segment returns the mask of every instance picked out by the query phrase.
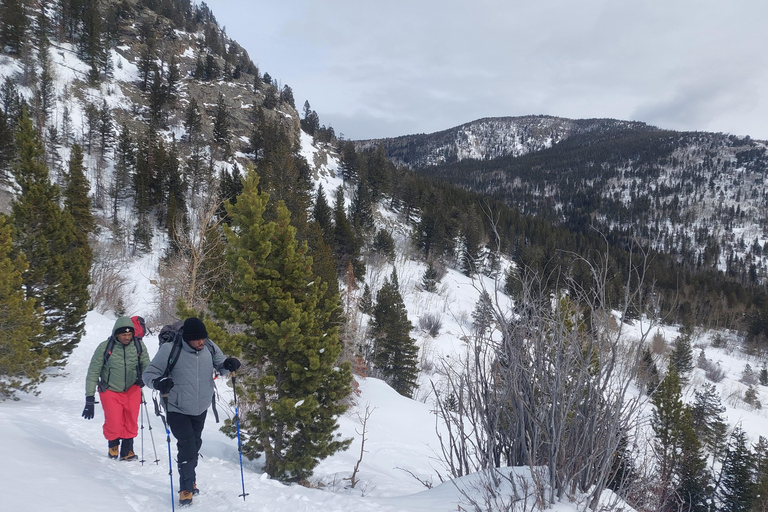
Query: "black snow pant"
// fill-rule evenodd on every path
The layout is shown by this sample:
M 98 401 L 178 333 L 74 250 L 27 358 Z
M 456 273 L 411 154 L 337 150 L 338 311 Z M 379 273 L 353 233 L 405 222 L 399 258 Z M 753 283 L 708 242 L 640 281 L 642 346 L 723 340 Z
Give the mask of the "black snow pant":
M 177 459 L 179 475 L 179 487 L 181 491 L 192 491 L 196 480 L 195 470 L 197 465 L 202 440 L 201 435 L 204 427 L 207 411 L 199 415 L 193 416 L 172 412 L 167 413 L 168 424 L 174 436 L 177 440 L 177 448 L 178 452 Z

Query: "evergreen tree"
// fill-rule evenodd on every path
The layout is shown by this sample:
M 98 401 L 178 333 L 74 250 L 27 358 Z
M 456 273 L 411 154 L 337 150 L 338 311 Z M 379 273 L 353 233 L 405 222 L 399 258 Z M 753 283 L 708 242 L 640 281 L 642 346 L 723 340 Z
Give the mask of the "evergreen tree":
M 477 302 L 474 310 L 472 314 L 473 324 L 474 329 L 477 334 L 482 337 L 488 331 L 494 320 L 493 302 L 487 290 L 483 289 Z
M 682 427 L 680 431 L 680 456 L 676 471 L 679 481 L 672 501 L 676 510 L 687 510 L 693 512 L 709 512 L 710 508 L 708 502 L 711 497 L 712 491 L 709 481 L 709 476 L 705 459 L 701 452 L 701 445 L 691 425 L 691 408 L 685 407 L 682 418 Z
M 214 112 L 213 133 L 213 139 L 223 152 L 225 156 L 229 156 L 230 152 L 229 140 L 230 138 L 230 129 L 229 114 L 224 95 L 220 91 Z
M 28 116 L 23 112 L 16 136 L 17 158 L 12 169 L 19 193 L 12 205 L 12 220 L 15 231 L 14 241 L 29 263 L 29 269 L 24 275 L 24 284 L 28 293 L 45 312 L 44 324 L 45 330 L 41 348 L 47 348 L 54 362 L 62 365 L 82 335 L 88 299 L 87 292 L 89 262 L 84 260 L 82 250 L 77 250 L 82 244 L 82 239 L 78 238 L 75 223 L 70 213 L 59 206 L 60 192 L 57 186 L 51 183 L 44 160 L 44 152 Z
M 438 273 L 431 259 L 428 263 L 427 268 L 422 276 L 421 286 L 423 290 L 434 294 L 437 290 L 437 285 Z
M 690 410 L 682 401 L 681 385 L 676 367 L 670 362 L 667 376 L 662 381 L 651 398 L 654 409 L 651 424 L 656 437 L 656 452 L 659 464 L 660 492 L 660 500 L 663 510 L 676 510 L 680 507 L 688 510 L 706 512 L 707 484 L 706 463 L 701 454 L 701 447 L 692 426 L 692 418 Z
M 768 440 L 763 436 L 759 436 L 758 442 L 754 445 L 753 454 L 753 461 L 755 473 L 755 486 L 754 493 L 753 510 L 758 511 L 768 510 Z
M 373 314 L 373 300 L 371 290 L 367 282 L 364 286 L 362 295 L 358 305 L 358 309 L 363 313 L 369 315 Z
M 264 220 L 268 197 L 258 189 L 258 175 L 251 169 L 245 179 L 243 191 L 235 204 L 227 204 L 232 226 L 223 227 L 229 244 L 226 258 L 232 277 L 231 283 L 216 300 L 214 308 L 218 317 L 242 327 L 241 347 L 245 371 L 241 371 L 241 410 L 249 411 L 241 424 L 247 438 L 242 451 L 250 457 L 265 453 L 265 473 L 281 480 L 298 480 L 308 477 L 318 462 L 350 444 L 336 435 L 336 418 L 347 408 L 342 402 L 351 390 L 351 372 L 348 364 L 338 364 L 341 346 L 333 319 L 338 300 L 324 300 L 325 285 L 312 272 L 312 258 L 307 255 L 307 246 L 296 241 L 296 230 L 289 223 L 290 214 L 284 205 L 278 203 L 276 220 L 270 223 Z
M 313 211 L 313 218 L 318 225 L 322 232 L 323 239 L 330 247 L 333 243 L 334 233 L 333 219 L 333 212 L 328 204 L 322 184 L 319 184 L 316 193 Z
M 130 132 L 127 126 L 124 123 L 121 128 L 115 152 L 114 170 L 111 183 L 109 189 L 109 194 L 112 204 L 112 219 L 113 223 L 117 222 L 118 211 L 124 200 L 132 195 L 131 178 L 134 174 L 136 162 L 136 154 Z
M 716 460 L 719 459 L 726 440 L 727 424 L 724 416 L 726 409 L 722 406 L 718 392 L 713 384 L 705 383 L 700 390 L 696 390 L 694 402 L 691 408 L 693 427 L 704 448 L 708 450 Z
M 390 262 L 394 261 L 395 257 L 395 243 L 391 234 L 387 230 L 381 229 L 377 232 L 372 245 L 372 249 L 375 253 L 383 255 Z
M 343 276 L 349 264 L 352 264 L 355 276 L 359 279 L 365 275 L 365 267 L 360 258 L 360 245 L 350 222 L 347 216 L 344 204 L 344 194 L 343 190 L 340 186 L 336 192 L 333 211 L 334 227 L 334 235 L 332 247 L 337 268 L 338 275 Z
M 356 232 L 365 235 L 371 232 L 375 224 L 373 213 L 373 201 L 369 190 L 366 184 L 361 181 L 355 186 L 355 193 L 350 208 L 350 216 L 352 224 Z
M 25 12 L 25 2 L 22 0 L 0 0 L 0 33 L 0 50 L 8 53 L 15 54 L 20 53 L 25 40 L 28 24 L 29 23 Z
M 393 267 L 392 275 L 386 280 L 377 294 L 376 303 L 374 307 L 371 334 L 374 341 L 374 351 L 373 362 L 375 367 L 382 377 L 394 389 L 403 396 L 411 397 L 416 385 L 416 380 L 418 376 L 418 348 L 410 333 L 413 327 L 407 316 L 407 312 L 401 295 L 398 288 L 396 271 Z
M 36 308 L 34 299 L 27 297 L 23 284 L 22 276 L 28 267 L 25 257 L 14 250 L 10 226 L 7 216 L 0 214 L 0 273 L 3 277 L 0 281 L 0 334 L 3 349 L 0 353 L 0 400 L 15 397 L 15 391 L 30 392 L 45 378 L 41 371 L 48 365 L 48 352 L 44 349 L 40 350 L 36 341 L 43 333 L 42 312 Z
M 693 370 L 693 355 L 690 336 L 687 334 L 681 334 L 676 338 L 673 351 L 670 357 L 672 363 L 675 367 L 682 381 L 685 376 Z
M 756 497 L 756 487 L 754 477 L 754 469 L 753 456 L 747 444 L 746 435 L 742 428 L 737 428 L 731 436 L 727 455 L 723 463 L 718 496 L 720 504 L 719 510 L 723 512 L 750 512 Z

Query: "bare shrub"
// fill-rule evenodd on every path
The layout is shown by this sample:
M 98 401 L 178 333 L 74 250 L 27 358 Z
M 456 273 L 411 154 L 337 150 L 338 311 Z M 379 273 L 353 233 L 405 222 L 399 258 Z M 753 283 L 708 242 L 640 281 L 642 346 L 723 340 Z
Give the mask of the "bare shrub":
M 616 456 L 626 442 L 642 400 L 630 392 L 635 371 L 653 326 L 645 325 L 639 337 L 625 335 L 623 323 L 614 328 L 605 312 L 610 309 L 605 299 L 610 273 L 606 257 L 595 263 L 580 258 L 580 263 L 590 270 L 594 281 L 587 290 L 555 269 L 548 276 L 526 271 L 520 296 L 513 311 L 505 311 L 496 303 L 493 312 L 501 335 L 473 336 L 469 341 L 463 369 L 445 363 L 446 387 L 440 391 L 433 387 L 439 416 L 443 419 L 448 433 L 438 433 L 446 466 L 454 477 L 507 466 L 526 466 L 542 471 L 534 481 L 535 493 L 543 508 L 575 493 L 585 493 L 589 508 L 596 509 L 603 491 L 610 487 L 620 496 L 628 484 L 632 470 L 630 466 L 617 471 Z M 651 310 L 644 282 L 647 255 L 642 253 L 640 265 L 631 261 L 622 299 L 624 317 L 630 309 L 642 314 Z M 450 394 L 458 398 L 455 412 L 446 408 Z M 507 494 L 504 508 L 520 497 Z M 483 503 L 470 499 L 476 510 L 483 510 Z
M 717 333 L 713 338 L 712 343 L 712 347 L 717 348 L 727 348 L 727 340 L 721 333 Z
M 741 382 L 748 385 L 748 386 L 752 387 L 758 384 L 758 374 L 753 370 L 749 364 L 746 364 L 742 372 L 742 375 L 740 379 Z
M 437 314 L 433 313 L 426 313 L 420 316 L 418 324 L 420 329 L 425 333 L 434 338 L 438 336 L 440 331 L 442 327 L 442 321 L 441 317 Z
M 722 381 L 725 376 L 725 372 L 719 363 L 714 364 L 710 361 L 709 367 L 704 368 L 705 372 L 705 376 L 711 381 L 717 383 Z
M 667 350 L 667 342 L 663 335 L 659 330 L 652 337 L 651 345 L 651 349 L 652 353 L 659 355 L 664 354 Z
M 89 308 L 101 313 L 114 312 L 120 313 L 124 306 L 124 297 L 126 292 L 127 280 L 126 272 L 127 266 L 123 252 L 123 247 L 116 244 L 106 243 L 93 243 L 92 247 L 94 254 L 90 275 L 91 280 Z

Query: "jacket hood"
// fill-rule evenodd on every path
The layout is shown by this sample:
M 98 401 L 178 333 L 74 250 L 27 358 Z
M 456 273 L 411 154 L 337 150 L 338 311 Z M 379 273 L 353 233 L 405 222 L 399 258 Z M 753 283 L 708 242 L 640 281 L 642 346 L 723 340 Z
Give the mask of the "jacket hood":
M 118 318 L 115 323 L 112 330 L 112 335 L 115 336 L 115 332 L 119 329 L 127 327 L 134 329 L 134 325 L 132 320 L 128 317 L 123 316 Z

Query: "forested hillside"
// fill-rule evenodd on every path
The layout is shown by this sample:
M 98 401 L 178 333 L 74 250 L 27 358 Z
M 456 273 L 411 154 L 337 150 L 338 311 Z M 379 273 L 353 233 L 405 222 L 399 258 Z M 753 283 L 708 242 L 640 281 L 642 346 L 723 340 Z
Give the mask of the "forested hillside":
M 246 458 L 263 458 L 263 473 L 281 482 L 309 484 L 317 465 L 351 444 L 336 434 L 338 421 L 356 397 L 352 376 L 379 378 L 404 397 L 429 400 L 443 431 L 442 470 L 447 480 L 506 466 L 532 468 L 537 507 L 576 498 L 594 507 L 606 493 L 643 510 L 701 510 L 747 496 L 758 506 L 766 500 L 720 483 L 739 476 L 731 464 L 739 453 L 738 437 L 727 437 L 716 397 L 693 408 L 683 403 L 682 383 L 693 374 L 716 382 L 717 366 L 702 351 L 694 369 L 692 341 L 703 326 L 718 329 L 717 349 L 744 347 L 752 357 L 761 357 L 768 334 L 764 255 L 765 143 L 716 134 L 670 132 L 636 122 L 539 117 L 486 119 L 437 134 L 378 141 L 345 141 L 324 125 L 307 100 L 298 112 L 291 88 L 254 65 L 248 53 L 226 35 L 207 6 L 184 0 L 0 0 L 0 237 L 0 334 L 7 342 L 0 354 L 0 400 L 17 398 L 59 372 L 81 340 L 88 310 L 110 317 L 133 313 L 133 295 L 154 295 L 156 308 L 144 313 L 152 328 L 192 315 L 202 318 L 222 350 L 243 360 L 238 375 L 239 423 L 223 425 L 227 436 L 242 430 Z M 766 385 L 750 370 L 728 398 L 739 407 L 760 407 L 756 385 Z M 750 483 L 768 486 L 768 467 L 754 465 Z M 143 257 L 154 264 L 149 275 L 127 275 Z M 656 451 L 635 463 L 639 448 L 651 437 Z M 501 485 L 492 471 L 480 487 L 491 494 Z M 473 306 L 452 312 L 453 293 Z M 660 324 L 674 324 L 675 341 L 665 338 Z M 648 400 L 659 415 L 644 422 Z M 765 459 L 765 442 L 753 452 Z M 433 359 L 438 346 L 445 358 Z
M 533 216 L 588 238 L 599 232 L 619 246 L 635 241 L 658 253 L 659 265 L 656 275 L 660 288 L 678 295 L 672 316 L 680 321 L 715 327 L 724 326 L 748 330 L 752 336 L 761 333 L 763 295 L 768 279 L 768 264 L 764 254 L 768 237 L 765 211 L 768 156 L 765 142 L 714 133 L 686 133 L 664 130 L 640 123 L 611 120 L 572 120 L 542 116 L 484 119 L 434 134 L 406 136 L 386 140 L 357 142 L 360 148 L 383 147 L 387 158 L 423 176 L 433 178 L 490 197 L 524 214 Z

